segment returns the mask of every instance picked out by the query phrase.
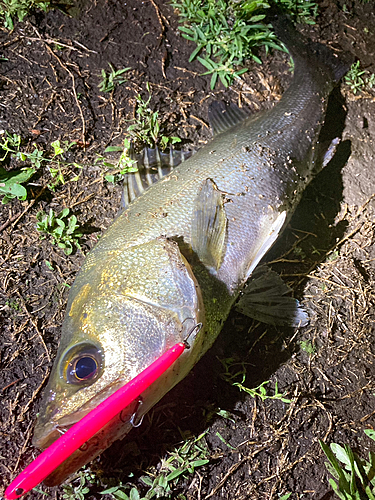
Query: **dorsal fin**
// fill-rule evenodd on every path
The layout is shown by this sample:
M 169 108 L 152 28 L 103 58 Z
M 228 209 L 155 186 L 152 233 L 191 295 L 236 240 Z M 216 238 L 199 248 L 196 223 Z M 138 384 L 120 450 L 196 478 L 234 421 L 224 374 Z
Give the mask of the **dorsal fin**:
M 163 152 L 157 148 L 144 148 L 140 154 L 136 154 L 131 146 L 129 153 L 130 158 L 136 162 L 134 165 L 138 170 L 135 172 L 126 173 L 124 180 L 122 198 L 121 200 L 120 213 L 127 208 L 131 201 L 139 196 L 149 187 L 165 176 L 169 175 L 173 168 L 189 158 L 193 153 L 193 151 L 180 151 L 174 150 L 171 145 L 169 152 Z
M 210 104 L 208 112 L 208 119 L 212 130 L 214 135 L 219 134 L 236 125 L 242 121 L 250 115 L 242 108 L 239 108 L 236 104 L 232 103 L 228 105 L 221 101 L 215 101 Z

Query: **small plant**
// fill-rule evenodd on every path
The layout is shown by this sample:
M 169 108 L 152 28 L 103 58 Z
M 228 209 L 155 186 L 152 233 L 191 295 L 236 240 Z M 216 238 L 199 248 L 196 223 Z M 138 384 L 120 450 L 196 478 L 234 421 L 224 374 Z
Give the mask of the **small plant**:
M 3 22 L 6 29 L 12 30 L 14 27 L 14 20 L 16 19 L 21 22 L 29 13 L 31 11 L 37 8 L 41 9 L 42 11 L 46 12 L 51 5 L 51 1 L 27 0 L 0 0 L 0 18 Z
M 280 393 L 278 390 L 278 383 L 279 382 L 275 381 L 274 395 L 268 395 L 265 386 L 271 382 L 269 381 L 265 381 L 261 383 L 258 387 L 252 389 L 247 387 L 243 385 L 246 379 L 246 371 L 244 363 L 236 363 L 233 358 L 227 358 L 219 360 L 222 364 L 225 369 L 225 373 L 221 374 L 221 378 L 234 386 L 239 388 L 239 390 L 247 393 L 253 397 L 259 396 L 263 402 L 264 401 L 269 399 L 280 400 L 285 403 L 291 403 L 290 399 L 286 398 L 286 393 Z M 239 365 L 241 368 L 234 373 L 232 373 L 232 368 Z M 234 381 L 240 376 L 242 376 L 242 381 L 240 382 Z
M 173 488 L 183 476 L 194 473 L 195 469 L 209 463 L 208 457 L 209 453 L 206 442 L 204 438 L 206 431 L 196 438 L 187 438 L 184 443 L 173 451 L 169 453 L 170 456 L 162 461 L 162 466 L 156 475 L 151 474 L 143 476 L 140 479 L 149 489 L 142 498 L 137 488 L 130 484 L 121 484 L 106 489 L 100 492 L 102 494 L 110 494 L 115 500 L 148 500 L 154 498 L 170 498 L 173 493 Z
M 82 170 L 82 165 L 75 162 L 66 162 L 63 155 L 67 153 L 76 143 L 72 142 L 64 141 L 62 145 L 60 141 L 61 140 L 57 140 L 53 142 L 52 141 L 51 146 L 53 150 L 52 157 L 44 158 L 48 165 L 51 176 L 54 181 L 47 187 L 54 192 L 58 184 L 66 184 L 66 170 L 75 167 Z M 73 175 L 68 181 L 74 182 L 79 179 L 79 175 Z
M 64 492 L 62 496 L 63 500 L 85 500 L 85 496 L 90 492 L 89 484 L 93 484 L 97 483 L 97 478 L 89 469 L 85 468 L 77 474 L 77 476 L 71 483 L 61 486 Z M 79 479 L 79 484 L 75 486 L 72 483 Z
M 113 66 L 109 63 L 111 70 L 108 74 L 103 68 L 101 72 L 102 80 L 98 86 L 101 92 L 109 93 L 113 91 L 116 86 L 123 84 L 127 81 L 122 75 L 132 69 L 130 67 L 121 69 L 116 71 Z
M 266 10 L 271 6 L 266 0 L 246 0 L 242 2 L 234 0 L 208 0 L 204 2 L 200 0 L 173 0 L 172 5 L 179 11 L 181 25 L 180 29 L 184 38 L 194 42 L 196 46 L 190 57 L 190 62 L 196 58 L 208 69 L 204 74 L 211 74 L 211 89 L 215 88 L 218 78 L 226 88 L 231 85 L 234 79 L 246 72 L 246 68 L 237 68 L 244 65 L 246 60 L 252 59 L 261 64 L 258 54 L 260 47 L 264 47 L 267 54 L 270 48 L 284 50 L 273 33 L 271 27 L 265 24 Z M 278 0 L 279 6 L 293 16 L 296 20 L 313 24 L 317 13 L 317 4 L 313 2 L 307 2 L 303 0 Z
M 163 128 L 160 123 L 158 111 L 152 111 L 149 105 L 152 96 L 148 82 L 146 86 L 149 93 L 149 97 L 145 102 L 140 95 L 136 96 L 136 102 L 135 117 L 126 132 L 126 137 L 123 142 L 123 146 L 110 146 L 105 149 L 104 154 L 111 153 L 120 153 L 119 159 L 115 162 L 108 161 L 102 154 L 98 156 L 96 163 L 101 162 L 103 166 L 107 169 L 104 176 L 107 181 L 114 183 L 121 182 L 125 174 L 137 171 L 136 161 L 130 157 L 130 152 L 132 144 L 137 148 L 149 147 L 153 148 L 157 146 L 163 151 L 169 146 L 181 142 L 180 138 L 163 135 Z
M 74 246 L 80 249 L 79 238 L 83 236 L 79 229 L 76 216 L 72 214 L 68 219 L 69 212 L 70 212 L 69 208 L 66 208 L 57 216 L 51 208 L 48 214 L 41 211 L 36 215 L 38 221 L 37 226 L 37 230 L 41 233 L 41 238 L 44 239 L 46 235 L 50 235 L 53 244 L 57 244 L 59 248 L 63 249 L 66 255 L 71 255 Z
M 21 311 L 21 305 L 19 301 L 20 300 L 14 299 L 10 299 L 6 301 L 6 305 L 14 311 L 17 312 Z
M 132 124 L 127 128 L 127 134 L 130 139 L 142 147 L 148 146 L 152 147 L 159 146 L 163 151 L 167 146 L 172 145 L 181 141 L 178 137 L 170 137 L 162 135 L 162 127 L 160 123 L 159 115 L 158 111 L 153 111 L 149 106 L 152 97 L 149 82 L 146 86 L 149 96 L 147 100 L 143 100 L 140 95 L 136 96 L 136 102 L 135 117 Z
M 27 196 L 26 188 L 21 185 L 28 181 L 37 170 L 44 165 L 47 165 L 53 180 L 47 187 L 53 191 L 59 183 L 64 184 L 67 170 L 75 167 L 82 168 L 82 166 L 74 162 L 66 162 L 63 155 L 68 152 L 75 142 L 69 143 L 65 141 L 61 144 L 58 139 L 51 144 L 52 152 L 48 153 L 40 150 L 35 143 L 31 152 L 22 149 L 22 143 L 21 136 L 17 134 L 11 134 L 5 131 L 1 136 L 0 147 L 0 162 L 5 162 L 9 157 L 18 162 L 26 162 L 32 165 L 18 170 L 13 170 L 9 171 L 0 166 L 0 194 L 4 195 L 2 202 L 4 204 L 16 197 L 21 200 L 25 200 Z M 75 175 L 68 180 L 73 181 L 78 180 L 79 176 Z
M 181 477 L 194 473 L 195 469 L 209 463 L 209 453 L 206 442 L 204 437 L 206 433 L 205 431 L 196 438 L 187 438 L 184 443 L 173 451 L 169 453 L 170 457 L 163 461 L 161 469 L 159 474 L 155 476 L 142 476 L 141 481 L 150 488 L 145 495 L 146 499 L 165 497 L 168 498 L 172 495 L 172 486 L 175 486 Z
M 321 447 L 329 461 L 325 463 L 327 469 L 334 478 L 330 478 L 329 482 L 337 496 L 342 500 L 361 500 L 366 499 L 371 500 L 375 500 L 375 453 L 370 451 L 368 461 L 359 458 L 348 445 L 341 446 L 335 443 L 331 443 L 329 447 L 323 441 L 319 441 Z M 365 429 L 365 434 L 375 441 L 375 431 L 372 429 Z
M 115 183 L 119 182 L 123 180 L 125 174 L 138 171 L 135 165 L 136 161 L 130 158 L 129 153 L 131 145 L 129 140 L 125 138 L 122 146 L 110 146 L 105 149 L 104 154 L 108 153 L 121 152 L 119 160 L 115 163 L 109 162 L 104 156 L 100 155 L 97 159 L 95 163 L 101 162 L 104 167 L 108 169 L 104 175 L 105 179 L 109 182 Z
M 371 74 L 366 70 L 360 69 L 360 61 L 356 61 L 358 62 L 353 63 L 350 69 L 344 78 L 346 83 L 349 87 L 352 93 L 355 94 L 365 90 L 374 88 L 375 84 L 375 74 Z
M 316 350 L 314 346 L 311 342 L 307 340 L 308 341 L 301 340 L 299 343 L 302 350 L 308 354 L 309 355 L 315 354 Z
M 268 395 L 265 386 L 271 382 L 267 381 L 262 382 L 259 386 L 253 389 L 248 388 L 243 385 L 246 377 L 244 376 L 241 383 L 236 382 L 232 384 L 240 389 L 240 390 L 245 392 L 254 397 L 258 396 L 263 401 L 270 399 L 276 400 L 280 400 L 285 403 L 291 403 L 290 399 L 286 398 L 286 392 L 282 393 L 279 393 L 278 388 L 278 383 L 279 382 L 275 381 L 274 395 Z
M 148 500 L 144 497 L 141 498 L 137 488 L 133 487 L 129 485 L 124 485 L 121 483 L 120 485 L 109 488 L 99 493 L 104 494 L 110 494 L 114 499 L 119 500 Z M 128 493 L 125 491 L 128 490 Z
M 22 184 L 28 181 L 32 176 L 35 172 L 35 169 L 30 168 L 26 168 L 21 170 L 15 171 L 8 171 L 1 167 L 0 168 L 0 194 L 4 195 L 2 199 L 2 204 L 8 203 L 11 199 L 16 198 L 20 200 L 26 200 L 27 196 L 27 190 Z

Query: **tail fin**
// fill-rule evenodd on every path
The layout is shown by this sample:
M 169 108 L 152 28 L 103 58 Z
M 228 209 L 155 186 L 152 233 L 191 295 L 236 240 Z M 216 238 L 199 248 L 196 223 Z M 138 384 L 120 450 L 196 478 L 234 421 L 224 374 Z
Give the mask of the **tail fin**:
M 316 63 L 327 71 L 332 81 L 336 83 L 347 73 L 353 60 L 350 61 L 347 55 L 342 59 L 338 57 L 329 47 L 320 43 L 314 42 L 306 38 L 296 30 L 288 16 L 272 7 L 271 11 L 272 15 L 270 21 L 278 38 L 282 41 L 297 64 L 299 60 L 309 61 L 310 64 Z

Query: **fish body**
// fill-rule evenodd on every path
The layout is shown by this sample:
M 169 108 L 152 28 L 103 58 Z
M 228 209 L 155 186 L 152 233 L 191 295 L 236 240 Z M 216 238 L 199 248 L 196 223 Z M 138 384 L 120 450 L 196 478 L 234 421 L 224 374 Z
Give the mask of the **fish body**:
M 34 435 L 34 444 L 44 449 L 69 427 L 117 389 L 129 381 L 176 343 L 186 340 L 190 346 L 167 372 L 143 394 L 141 400 L 123 411 L 49 477 L 46 484 L 56 484 L 100 453 L 116 440 L 125 436 L 132 427 L 132 415 L 139 419 L 167 392 L 184 377 L 213 343 L 241 290 L 259 262 L 281 233 L 298 202 L 304 189 L 318 169 L 318 137 L 325 113 L 327 99 L 334 85 L 347 70 L 325 47 L 307 45 L 288 23 L 282 20 L 276 24 L 280 37 L 289 48 L 295 63 L 294 80 L 279 102 L 269 111 L 246 117 L 233 105 L 223 113 L 220 107 L 213 108 L 211 117 L 216 135 L 212 141 L 139 196 L 120 214 L 88 255 L 70 291 L 60 344 Z

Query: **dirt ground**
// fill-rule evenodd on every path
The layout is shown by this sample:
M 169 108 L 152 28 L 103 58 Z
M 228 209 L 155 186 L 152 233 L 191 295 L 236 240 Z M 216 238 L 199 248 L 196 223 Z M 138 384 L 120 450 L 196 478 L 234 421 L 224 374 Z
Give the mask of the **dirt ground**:
M 362 430 L 374 427 L 375 403 L 374 331 L 375 272 L 374 221 L 375 197 L 375 91 L 353 94 L 344 83 L 331 96 L 325 131 L 326 137 L 343 137 L 335 158 L 309 186 L 287 230 L 267 256 L 274 270 L 280 272 L 309 310 L 310 324 L 298 330 L 264 326 L 233 311 L 214 347 L 179 386 L 170 392 L 126 440 L 115 444 L 94 462 L 91 469 L 114 484 L 131 482 L 144 493 L 148 489 L 139 479 L 146 471 L 157 476 L 167 455 L 186 437 L 204 435 L 209 462 L 172 486 L 172 498 L 277 499 L 290 492 L 292 500 L 305 498 L 327 500 L 333 497 L 318 440 L 349 444 L 364 458 L 374 444 Z M 58 10 L 30 17 L 10 32 L 0 29 L 0 129 L 21 135 L 30 152 L 34 142 L 47 149 L 54 140 L 77 142 L 65 159 L 85 164 L 85 168 L 66 171 L 66 180 L 80 173 L 79 181 L 66 182 L 53 192 L 46 187 L 51 178 L 46 168 L 33 177 L 27 201 L 14 200 L 0 209 L 0 397 L 0 492 L 39 453 L 31 444 L 34 420 L 56 351 L 68 292 L 86 254 L 117 213 L 122 187 L 106 182 L 95 160 L 109 145 L 121 145 L 139 93 L 147 98 L 146 82 L 151 83 L 152 105 L 164 119 L 166 133 L 181 137 L 186 148 L 199 146 L 210 138 L 207 117 L 208 104 L 215 99 L 241 103 L 254 112 L 269 107 L 282 94 L 291 78 L 285 56 L 278 52 L 261 66 L 252 63 L 241 84 L 212 91 L 200 63 L 187 61 L 194 47 L 178 34 L 178 20 L 168 2 L 157 0 L 106 1 L 89 3 L 70 17 Z M 323 0 L 320 4 L 317 25 L 303 29 L 314 39 L 331 45 L 337 52 L 351 52 L 371 74 L 375 71 L 375 11 L 373 2 Z M 36 212 L 60 209 L 69 207 L 84 227 L 81 251 L 67 256 L 47 240 L 40 240 L 36 227 Z M 252 388 L 268 380 L 267 395 L 274 395 L 275 383 L 292 403 L 260 398 L 241 392 L 224 378 L 223 360 L 231 359 L 230 374 L 246 367 L 246 387 Z M 102 68 L 108 71 L 110 62 L 116 69 L 131 67 L 127 82 L 108 94 L 98 91 Z M 105 488 L 94 484 L 85 498 L 110 498 L 97 493 Z M 63 489 L 39 487 L 56 499 L 62 498 Z M 40 500 L 44 495 L 34 490 L 27 498 Z

